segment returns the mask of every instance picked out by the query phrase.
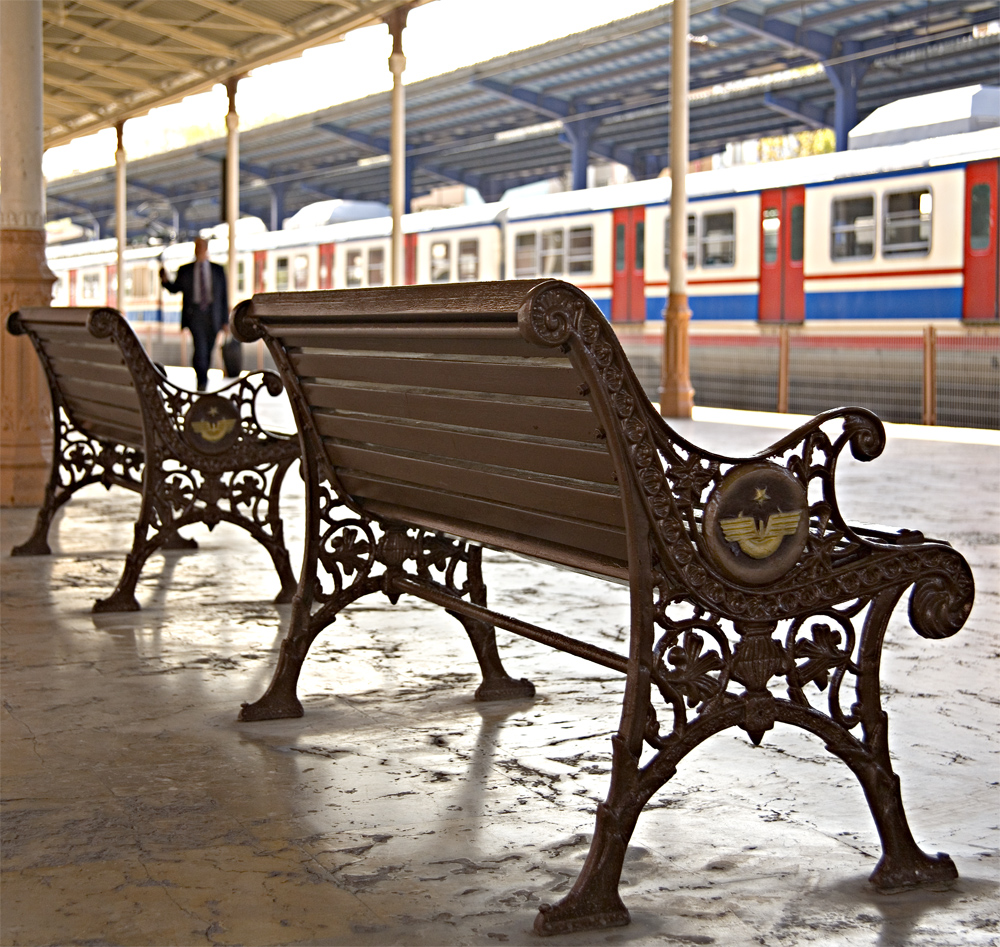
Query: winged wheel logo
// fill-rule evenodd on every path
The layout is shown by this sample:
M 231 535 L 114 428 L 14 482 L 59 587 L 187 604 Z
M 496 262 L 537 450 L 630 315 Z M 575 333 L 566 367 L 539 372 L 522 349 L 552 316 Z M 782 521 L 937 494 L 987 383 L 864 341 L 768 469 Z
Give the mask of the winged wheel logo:
M 737 542 L 741 550 L 747 555 L 755 559 L 764 559 L 769 557 L 777 550 L 785 536 L 794 534 L 798 528 L 802 511 L 784 512 L 780 511 L 769 516 L 766 523 L 759 523 L 751 516 L 741 514 L 736 517 L 718 520 L 727 542 Z

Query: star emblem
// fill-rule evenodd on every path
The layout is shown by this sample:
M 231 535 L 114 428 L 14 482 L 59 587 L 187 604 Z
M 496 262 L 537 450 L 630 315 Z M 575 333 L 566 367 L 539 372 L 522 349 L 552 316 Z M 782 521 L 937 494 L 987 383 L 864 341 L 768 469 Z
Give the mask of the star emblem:
M 761 505 L 766 501 L 770 499 L 766 487 L 755 487 L 754 502 L 759 505 Z

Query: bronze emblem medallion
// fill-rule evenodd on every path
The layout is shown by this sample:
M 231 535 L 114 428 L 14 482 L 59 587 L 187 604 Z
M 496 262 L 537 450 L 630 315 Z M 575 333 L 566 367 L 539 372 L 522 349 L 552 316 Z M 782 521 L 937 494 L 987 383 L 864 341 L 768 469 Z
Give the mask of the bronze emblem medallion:
M 240 430 L 239 416 L 232 402 L 217 395 L 204 395 L 194 402 L 185 414 L 184 435 L 188 444 L 199 452 L 210 454 L 220 454 L 229 448 L 238 439 Z
M 808 503 L 805 488 L 785 469 L 769 462 L 758 462 L 733 468 L 711 492 L 705 509 L 703 535 L 707 549 L 715 565 L 730 579 L 748 585 L 762 585 L 780 578 L 796 563 L 805 545 L 808 528 Z

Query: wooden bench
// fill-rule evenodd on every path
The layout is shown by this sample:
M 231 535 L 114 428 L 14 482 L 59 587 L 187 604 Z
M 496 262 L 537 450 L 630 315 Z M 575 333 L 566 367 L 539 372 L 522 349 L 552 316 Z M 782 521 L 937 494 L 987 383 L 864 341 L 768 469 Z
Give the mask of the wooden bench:
M 869 410 L 844 408 L 822 414 L 752 458 L 727 457 L 697 448 L 668 427 L 645 397 L 609 324 L 588 296 L 569 284 L 549 280 L 259 295 L 236 309 L 233 332 L 244 341 L 265 340 L 289 391 L 302 443 L 307 498 L 306 549 L 289 628 L 269 690 L 240 713 L 245 721 L 300 715 L 295 683 L 310 644 L 343 608 L 368 593 L 381 592 L 394 602 L 405 593 L 439 605 L 466 625 L 483 671 L 479 698 L 526 697 L 533 687 L 507 677 L 496 654 L 495 626 L 621 672 L 626 682 L 619 728 L 611 743 L 612 775 L 607 800 L 598 807 L 590 854 L 572 890 L 556 906 L 543 905 L 534 926 L 541 935 L 629 923 L 617 890 L 626 847 L 644 803 L 671 778 L 682 758 L 710 736 L 729 727 L 742 727 L 756 745 L 777 721 L 813 732 L 854 772 L 863 787 L 882 840 L 883 854 L 870 880 L 884 890 L 957 877 L 949 856 L 923 854 L 910 834 L 890 758 L 879 680 L 880 646 L 894 605 L 910 587 L 909 622 L 925 638 L 955 634 L 969 614 L 974 593 L 971 571 L 956 550 L 909 530 L 896 533 L 850 527 L 841 516 L 834 488 L 836 462 L 846 446 L 860 460 L 873 460 L 884 447 L 884 428 Z M 481 573 L 480 546 L 494 547 L 629 584 L 632 628 L 624 655 L 489 609 Z
M 122 314 L 110 308 L 30 308 L 9 315 L 8 332 L 29 337 L 41 361 L 51 392 L 54 432 L 51 474 L 32 537 L 11 551 L 14 556 L 49 554 L 48 533 L 54 515 L 80 488 L 96 483 L 120 486 L 141 493 L 142 500 L 131 550 L 113 595 L 94 604 L 94 612 L 139 610 L 133 592 L 146 559 L 159 548 L 196 548 L 196 542 L 180 537 L 178 529 L 199 522 L 211 528 L 223 520 L 242 527 L 270 553 L 282 586 L 276 602 L 290 602 L 296 584 L 284 542 L 278 495 L 286 470 L 298 457 L 298 438 L 266 433 L 255 418 L 255 399 L 262 389 L 275 396 L 282 390 L 279 377 L 267 372 L 243 377 L 213 394 L 198 394 L 172 384 L 150 360 Z

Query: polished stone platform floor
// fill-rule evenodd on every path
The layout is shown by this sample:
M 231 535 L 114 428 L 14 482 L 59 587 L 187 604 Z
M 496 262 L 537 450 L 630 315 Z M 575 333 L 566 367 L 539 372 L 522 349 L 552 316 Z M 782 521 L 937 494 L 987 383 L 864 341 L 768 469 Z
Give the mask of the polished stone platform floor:
M 289 607 L 270 604 L 278 585 L 265 553 L 235 529 L 195 530 L 200 550 L 153 557 L 140 584 L 141 613 L 93 616 L 90 603 L 115 586 L 138 501 L 123 491 L 89 488 L 59 516 L 50 557 L 9 558 L 9 548 L 31 532 L 32 510 L 2 510 L 2 849 L 0 943 L 8 945 L 467 945 L 541 943 L 530 929 L 539 902 L 557 900 L 580 869 L 609 770 L 609 737 L 617 725 L 622 681 L 614 674 L 501 633 L 502 655 L 511 673 L 533 679 L 539 694 L 527 702 L 476 704 L 476 665 L 460 625 L 434 607 L 404 598 L 397 607 L 373 598 L 351 609 L 316 642 L 302 678 L 304 719 L 238 724 L 239 703 L 257 698 L 266 686 Z M 720 734 L 688 758 L 643 814 L 629 849 L 621 891 L 634 919 L 629 928 L 556 937 L 559 945 L 807 945 L 957 947 L 1000 944 L 1000 582 L 1000 447 L 995 436 L 891 428 L 887 453 L 869 465 L 845 460 L 839 472 L 841 507 L 850 520 L 920 528 L 957 546 L 972 563 L 979 592 L 967 628 L 947 641 L 925 641 L 911 632 L 901 608 L 891 625 L 882 666 L 891 742 L 912 829 L 922 848 L 951 853 L 962 877 L 950 888 L 880 896 L 865 884 L 879 853 L 874 827 L 854 778 L 817 740 L 779 725 L 755 750 L 741 730 Z M 626 594 L 619 587 L 494 553 L 486 571 L 494 607 L 622 650 L 628 619 Z M 677 429 L 696 442 L 737 455 L 763 449 L 795 420 L 701 412 Z M 291 476 L 285 504 L 295 559 L 301 531 L 301 482 Z

